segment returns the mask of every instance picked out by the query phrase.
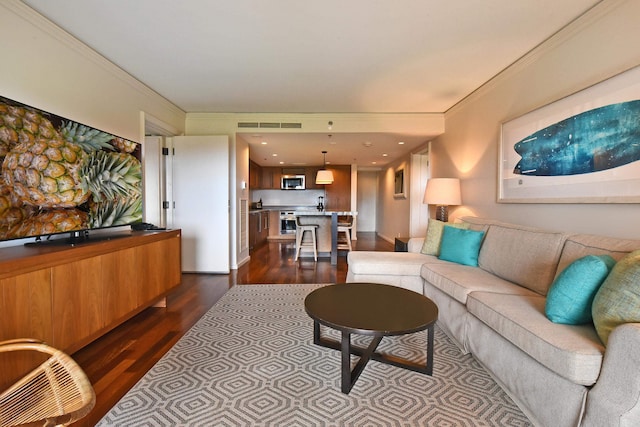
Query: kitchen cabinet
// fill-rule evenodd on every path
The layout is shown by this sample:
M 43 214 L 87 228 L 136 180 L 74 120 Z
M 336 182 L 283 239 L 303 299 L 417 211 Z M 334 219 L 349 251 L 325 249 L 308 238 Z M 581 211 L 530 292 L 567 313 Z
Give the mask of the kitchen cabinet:
M 320 167 L 307 167 L 305 170 L 306 189 L 324 189 L 324 185 L 320 184 L 316 184 L 315 181 L 318 170 L 323 169 Z
M 282 169 L 277 167 L 262 167 L 262 182 L 261 188 L 266 189 L 281 189 L 281 183 Z
M 259 231 L 260 216 L 258 212 L 251 212 L 249 215 L 249 250 L 250 252 L 255 248 L 258 237 Z
M 269 211 L 263 211 L 260 213 L 261 225 L 261 229 L 259 241 L 260 244 L 266 242 L 269 235 L 270 225 L 271 224 L 269 215 Z
M 270 212 L 265 210 L 266 211 L 255 211 L 250 213 L 249 218 L 249 251 L 251 252 L 255 248 L 267 241 L 269 235 L 271 222 L 270 219 Z
M 269 229 L 268 236 L 276 237 L 280 237 L 280 211 L 276 210 L 268 210 L 269 220 Z
M 258 189 L 262 188 L 262 180 L 263 168 L 256 163 L 250 160 L 249 163 L 249 189 Z
M 327 169 L 332 171 L 334 179 L 333 183 L 328 185 L 324 185 L 326 197 L 325 200 L 325 210 L 342 211 L 349 211 L 351 208 L 351 167 L 348 165 L 344 166 L 336 165 L 332 165 L 327 167 Z

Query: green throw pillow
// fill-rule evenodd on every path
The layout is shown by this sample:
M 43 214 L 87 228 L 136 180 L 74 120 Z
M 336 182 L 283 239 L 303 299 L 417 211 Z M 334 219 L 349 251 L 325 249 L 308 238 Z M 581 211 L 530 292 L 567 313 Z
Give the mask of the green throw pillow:
M 546 316 L 555 323 L 576 325 L 590 323 L 592 319 L 591 311 L 594 298 L 599 288 L 606 278 L 616 262 L 610 255 L 597 256 L 589 255 L 578 259 L 567 266 L 558 276 L 552 284 L 547 295 L 545 310 Z
M 479 231 L 456 228 L 446 225 L 443 230 L 439 259 L 453 262 L 465 265 L 474 266 L 478 266 L 478 258 L 479 252 L 484 235 L 484 231 Z
M 635 323 L 640 322 L 640 250 L 636 250 L 617 262 L 595 296 L 592 308 L 593 321 L 600 338 L 606 347 L 611 331 L 619 325 L 626 323 Z
M 469 227 L 469 223 L 451 223 L 451 224 L 441 221 L 433 219 L 429 219 L 427 229 L 426 236 L 420 253 L 427 255 L 432 255 L 439 256 L 440 248 L 442 238 L 443 228 L 446 225 L 457 228 L 466 229 Z

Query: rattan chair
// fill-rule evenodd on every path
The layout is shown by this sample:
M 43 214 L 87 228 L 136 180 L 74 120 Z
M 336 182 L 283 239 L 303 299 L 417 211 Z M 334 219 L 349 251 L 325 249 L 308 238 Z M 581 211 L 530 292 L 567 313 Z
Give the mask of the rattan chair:
M 23 339 L 0 342 L 0 353 L 19 351 L 34 351 L 50 355 L 47 360 L 0 394 L 0 427 L 20 426 L 24 424 L 48 426 L 67 425 L 80 419 L 89 413 L 95 404 L 95 393 L 85 374 L 72 358 L 66 354 L 39 341 Z

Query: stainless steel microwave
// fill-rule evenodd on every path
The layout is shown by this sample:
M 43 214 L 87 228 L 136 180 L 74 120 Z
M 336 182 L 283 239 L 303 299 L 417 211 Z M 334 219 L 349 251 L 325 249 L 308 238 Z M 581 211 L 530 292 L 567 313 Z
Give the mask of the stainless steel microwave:
M 282 175 L 281 180 L 281 190 L 305 190 L 305 175 Z

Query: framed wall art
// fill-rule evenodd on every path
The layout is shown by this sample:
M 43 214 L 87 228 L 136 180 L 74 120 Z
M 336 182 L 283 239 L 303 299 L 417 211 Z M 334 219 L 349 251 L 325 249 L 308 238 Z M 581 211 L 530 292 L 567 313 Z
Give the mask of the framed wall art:
M 640 66 L 502 124 L 498 165 L 498 202 L 509 203 L 640 203 Z
M 395 171 L 394 182 L 394 198 L 406 198 L 405 186 L 404 173 L 404 167 Z

